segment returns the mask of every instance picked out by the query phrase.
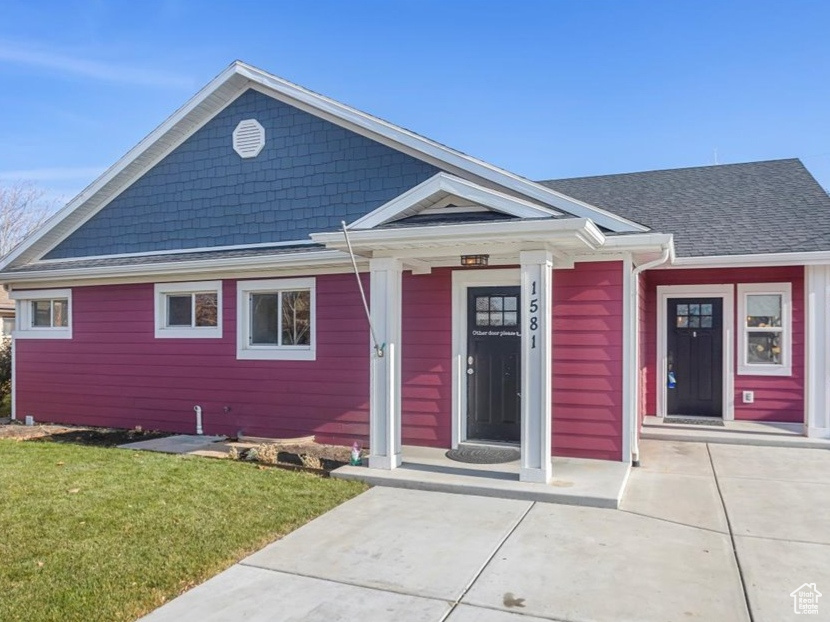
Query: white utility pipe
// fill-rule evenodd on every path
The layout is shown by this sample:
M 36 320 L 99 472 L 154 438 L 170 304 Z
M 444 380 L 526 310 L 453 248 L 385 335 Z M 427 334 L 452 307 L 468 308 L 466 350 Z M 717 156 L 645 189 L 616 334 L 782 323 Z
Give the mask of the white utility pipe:
M 668 261 L 671 255 L 671 247 L 667 246 L 663 251 L 660 257 L 650 262 L 640 265 L 632 270 L 632 286 L 630 290 L 631 299 L 628 303 L 631 305 L 633 321 L 633 350 L 629 364 L 633 365 L 636 381 L 631 402 L 628 406 L 631 414 L 631 422 L 630 437 L 632 466 L 640 466 L 638 436 L 639 410 L 638 406 L 639 402 L 640 366 L 639 355 L 640 343 L 639 290 L 639 275 L 646 270 L 662 265 Z
M 196 405 L 193 410 L 195 411 L 196 415 L 196 435 L 203 435 L 202 418 L 202 408 L 200 405 Z

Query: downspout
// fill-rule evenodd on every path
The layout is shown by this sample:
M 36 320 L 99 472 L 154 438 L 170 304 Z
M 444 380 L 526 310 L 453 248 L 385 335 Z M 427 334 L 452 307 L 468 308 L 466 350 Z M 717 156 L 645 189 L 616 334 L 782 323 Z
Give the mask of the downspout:
M 635 376 L 635 384 L 632 401 L 628 406 L 631 413 L 631 426 L 630 435 L 632 466 L 640 467 L 639 452 L 639 424 L 640 368 L 640 320 L 639 297 L 640 288 L 639 277 L 645 271 L 665 264 L 671 257 L 671 245 L 667 245 L 663 250 L 659 258 L 636 267 L 632 271 L 632 284 L 629 303 L 632 310 L 633 324 L 633 351 L 629 363 L 633 365 Z

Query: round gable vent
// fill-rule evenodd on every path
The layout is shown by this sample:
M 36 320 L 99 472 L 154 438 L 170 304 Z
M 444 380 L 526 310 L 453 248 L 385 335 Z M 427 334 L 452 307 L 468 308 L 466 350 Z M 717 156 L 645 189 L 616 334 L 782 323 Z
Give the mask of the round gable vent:
M 252 158 L 257 156 L 263 149 L 265 142 L 265 129 L 254 119 L 247 119 L 239 122 L 233 133 L 233 148 L 241 158 Z

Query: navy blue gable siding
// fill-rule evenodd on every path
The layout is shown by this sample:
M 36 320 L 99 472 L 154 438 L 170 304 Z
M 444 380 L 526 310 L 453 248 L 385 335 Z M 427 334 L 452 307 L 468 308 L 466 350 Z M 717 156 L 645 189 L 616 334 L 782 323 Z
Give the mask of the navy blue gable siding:
M 248 90 L 45 256 L 51 259 L 309 239 L 308 233 L 337 229 L 341 220 L 352 221 L 439 172 L 437 168 L 253 90 Z M 266 146 L 256 158 L 241 159 L 232 148 L 232 132 L 241 119 L 256 118 L 266 131 Z

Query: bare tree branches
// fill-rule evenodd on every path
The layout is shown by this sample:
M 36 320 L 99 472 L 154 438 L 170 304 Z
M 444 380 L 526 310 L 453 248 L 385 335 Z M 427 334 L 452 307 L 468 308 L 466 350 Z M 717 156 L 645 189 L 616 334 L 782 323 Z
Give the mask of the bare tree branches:
M 13 248 L 42 224 L 55 210 L 55 203 L 45 200 L 45 191 L 28 182 L 16 182 L 10 185 L 0 186 L 0 256 L 4 256 Z

